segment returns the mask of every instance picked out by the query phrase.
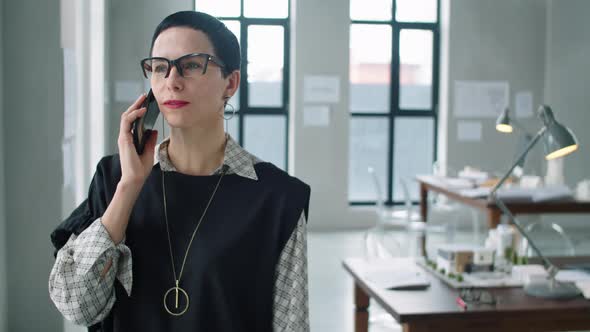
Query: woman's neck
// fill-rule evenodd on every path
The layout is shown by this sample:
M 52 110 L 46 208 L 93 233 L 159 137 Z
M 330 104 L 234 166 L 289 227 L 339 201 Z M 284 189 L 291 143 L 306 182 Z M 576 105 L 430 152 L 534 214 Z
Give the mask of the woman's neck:
M 204 130 L 200 127 L 199 130 L 191 130 L 176 128 L 171 131 L 168 149 L 168 157 L 178 172 L 190 175 L 210 175 L 223 164 L 224 157 L 226 138 L 225 134 L 223 130 Z

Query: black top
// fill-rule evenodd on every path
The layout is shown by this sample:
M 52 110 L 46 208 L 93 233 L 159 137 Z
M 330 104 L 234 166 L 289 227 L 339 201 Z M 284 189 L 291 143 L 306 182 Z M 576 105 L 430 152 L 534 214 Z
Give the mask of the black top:
M 133 265 L 133 285 L 130 298 L 119 282 L 115 281 L 116 302 L 109 316 L 101 323 L 91 327 L 90 331 L 160 331 L 272 331 L 273 290 L 276 267 L 281 252 L 296 226 L 303 210 L 307 217 L 310 194 L 309 186 L 269 163 L 263 162 L 254 165 L 258 181 L 232 174 L 225 175 L 191 246 L 180 284 L 190 297 L 190 304 L 185 315 L 175 317 L 165 311 L 163 301 L 165 292 L 176 284 L 170 258 L 163 207 L 162 174 L 158 163 L 154 166 L 133 208 L 126 232 L 126 245 L 131 249 Z M 174 172 L 165 172 L 168 217 L 176 275 L 180 273 L 183 258 L 192 233 L 221 175 L 203 176 L 192 176 Z M 88 198 L 50 235 L 57 252 L 66 242 L 72 233 L 79 234 L 104 213 L 114 194 L 121 175 L 119 155 L 111 155 L 100 160 L 90 187 Z

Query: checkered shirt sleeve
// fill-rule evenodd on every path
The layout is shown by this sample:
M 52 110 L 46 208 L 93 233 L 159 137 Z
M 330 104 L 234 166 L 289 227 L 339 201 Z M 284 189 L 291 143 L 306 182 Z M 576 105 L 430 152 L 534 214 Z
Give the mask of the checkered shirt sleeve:
M 274 288 L 274 296 L 273 327 L 274 331 L 282 331 L 305 332 L 309 331 L 308 287 L 307 270 L 307 255 L 306 222 L 304 213 L 302 213 L 296 228 L 291 235 L 280 256 L 276 271 L 276 276 Z
M 132 288 L 132 263 L 130 249 L 124 245 L 124 240 L 116 246 L 99 218 L 78 236 L 72 234 L 67 243 L 58 251 L 55 263 L 49 277 L 49 289 L 50 297 L 57 308 L 65 318 L 79 325 L 90 326 L 102 321 L 109 313 L 115 302 L 114 282 L 115 278 L 119 280 L 129 296 Z M 112 259 L 112 265 L 106 274 L 101 278 L 101 274 L 107 264 Z

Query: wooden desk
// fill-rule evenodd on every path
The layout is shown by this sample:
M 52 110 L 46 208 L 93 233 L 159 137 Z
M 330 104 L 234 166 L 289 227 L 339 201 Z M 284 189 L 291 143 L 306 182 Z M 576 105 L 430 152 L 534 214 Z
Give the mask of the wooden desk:
M 494 228 L 500 223 L 501 213 L 500 209 L 494 203 L 482 198 L 472 198 L 462 195 L 458 191 L 447 188 L 441 178 L 433 176 L 417 176 L 416 179 L 420 185 L 420 203 L 422 220 L 427 220 L 428 208 L 428 192 L 431 191 L 443 194 L 451 199 L 458 201 L 462 203 L 485 211 L 487 216 L 489 228 Z M 521 214 L 564 213 L 590 213 L 590 202 L 574 201 L 538 202 L 505 202 L 506 206 L 514 215 Z
M 366 275 L 375 262 L 370 264 L 364 259 L 346 259 L 343 263 L 345 270 L 354 278 L 355 324 L 355 332 L 368 332 L 368 310 L 370 297 L 375 300 L 402 325 L 405 332 L 448 331 L 475 331 L 479 332 L 492 331 L 514 332 L 527 331 L 565 331 L 590 329 L 590 302 L 582 297 L 565 301 L 541 299 L 527 296 L 521 288 L 504 288 L 490 289 L 497 301 L 496 305 L 468 305 L 467 311 L 460 308 L 455 301 L 459 291 L 451 288 L 432 274 L 425 272 L 432 283 L 427 290 L 411 291 L 391 291 L 378 288 L 366 281 Z M 378 261 L 379 266 L 395 266 L 401 269 L 416 265 L 411 258 L 398 258 Z M 589 261 L 590 257 L 585 257 L 582 261 Z M 560 264 L 554 258 L 553 263 Z M 575 258 L 578 263 L 581 258 Z

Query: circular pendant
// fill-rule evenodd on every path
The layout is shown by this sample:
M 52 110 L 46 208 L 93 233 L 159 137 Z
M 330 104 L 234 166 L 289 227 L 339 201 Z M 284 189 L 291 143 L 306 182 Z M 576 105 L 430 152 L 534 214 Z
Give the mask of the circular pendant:
M 171 288 L 165 293 L 164 298 L 164 307 L 166 311 L 170 314 L 174 316 L 179 316 L 184 314 L 188 310 L 189 304 L 189 298 L 187 292 L 183 289 L 177 286 Z

